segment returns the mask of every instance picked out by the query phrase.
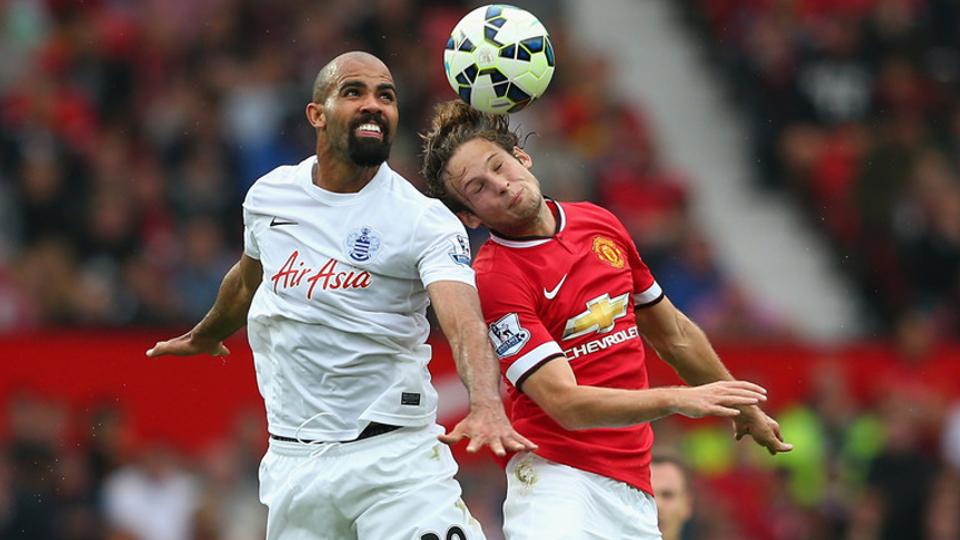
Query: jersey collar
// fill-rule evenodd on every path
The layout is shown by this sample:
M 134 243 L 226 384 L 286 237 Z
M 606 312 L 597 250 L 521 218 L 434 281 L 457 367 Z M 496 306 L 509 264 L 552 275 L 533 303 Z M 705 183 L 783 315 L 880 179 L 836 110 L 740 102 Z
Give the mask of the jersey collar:
M 351 193 L 340 193 L 329 191 L 313 184 L 313 168 L 318 159 L 315 154 L 300 163 L 298 172 L 300 184 L 305 192 L 312 198 L 329 205 L 338 206 L 357 204 L 373 193 L 377 191 L 381 185 L 385 184 L 392 172 L 386 162 L 382 163 L 373 178 L 359 192 Z
M 556 228 L 552 236 L 509 237 L 490 230 L 490 240 L 496 243 L 507 247 L 516 248 L 529 248 L 539 246 L 553 240 L 558 234 L 564 230 L 566 224 L 565 213 L 560 203 L 550 198 L 545 198 L 545 202 L 553 213 L 556 220 Z

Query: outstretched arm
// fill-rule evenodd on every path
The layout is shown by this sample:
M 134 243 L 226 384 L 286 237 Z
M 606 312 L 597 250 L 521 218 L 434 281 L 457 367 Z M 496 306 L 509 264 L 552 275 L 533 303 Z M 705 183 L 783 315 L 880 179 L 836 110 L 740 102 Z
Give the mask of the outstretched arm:
M 693 387 L 665 387 L 641 390 L 630 390 L 579 385 L 572 369 L 564 357 L 558 356 L 542 365 L 522 383 L 522 390 L 550 416 L 567 430 L 574 430 L 607 427 L 622 427 L 650 421 L 674 413 L 696 418 L 707 416 L 735 417 L 740 414 L 739 407 L 755 404 L 765 399 L 765 389 L 755 384 L 744 381 L 725 381 Z
M 260 261 L 243 254 L 240 261 L 229 270 L 222 281 L 215 303 L 205 317 L 189 332 L 173 339 L 159 342 L 145 354 L 150 357 L 165 355 L 187 356 L 205 353 L 216 356 L 229 354 L 229 350 L 221 342 L 245 325 L 247 313 L 254 295 L 262 279 L 262 267 Z
M 636 310 L 637 328 L 663 360 L 670 364 L 684 381 L 691 385 L 700 385 L 718 381 L 732 381 L 733 377 L 725 367 L 702 330 L 671 303 L 666 296 L 656 305 Z M 779 424 L 755 405 L 739 407 L 743 413 L 733 418 L 737 440 L 748 434 L 759 444 L 773 454 L 790 451 L 793 446 L 784 442 L 779 430 Z
M 448 434 L 441 436 L 440 440 L 448 444 L 454 444 L 466 436 L 471 440 L 467 450 L 473 453 L 487 444 L 496 455 L 505 455 L 505 449 L 510 451 L 533 450 L 536 446 L 513 429 L 504 412 L 499 390 L 500 377 L 498 363 L 493 353 L 482 316 L 476 289 L 466 284 L 453 281 L 437 281 L 426 287 L 441 327 L 451 347 L 458 372 L 468 390 L 470 401 L 470 413 Z

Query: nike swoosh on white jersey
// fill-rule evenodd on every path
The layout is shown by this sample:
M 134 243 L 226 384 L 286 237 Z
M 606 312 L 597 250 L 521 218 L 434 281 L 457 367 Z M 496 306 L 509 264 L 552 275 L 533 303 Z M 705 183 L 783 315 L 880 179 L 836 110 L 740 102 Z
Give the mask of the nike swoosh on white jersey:
M 544 296 L 549 300 L 554 299 L 557 294 L 565 281 L 567 274 L 565 274 L 558 284 L 549 292 L 545 287 L 543 290 Z

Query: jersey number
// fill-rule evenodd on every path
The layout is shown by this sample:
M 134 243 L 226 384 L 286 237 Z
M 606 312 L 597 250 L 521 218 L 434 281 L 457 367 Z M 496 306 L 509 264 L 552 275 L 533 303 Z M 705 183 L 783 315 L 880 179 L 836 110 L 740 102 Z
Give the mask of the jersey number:
M 452 526 L 446 533 L 445 540 L 467 540 L 466 534 L 464 532 L 459 526 Z M 440 537 L 434 533 L 428 533 L 421 536 L 420 540 L 440 540 Z

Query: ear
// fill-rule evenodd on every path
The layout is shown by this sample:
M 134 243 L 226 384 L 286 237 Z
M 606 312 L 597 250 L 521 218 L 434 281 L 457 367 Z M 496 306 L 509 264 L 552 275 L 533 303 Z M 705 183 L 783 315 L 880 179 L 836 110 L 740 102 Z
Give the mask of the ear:
M 319 129 L 325 127 L 326 121 L 324 109 L 321 104 L 311 102 L 306 105 L 305 113 L 309 123 L 315 128 Z
M 474 229 L 478 228 L 482 225 L 482 221 L 478 217 L 468 210 L 461 210 L 456 213 L 457 216 L 464 225 L 469 228 Z
M 519 147 L 515 146 L 513 149 L 513 154 L 516 159 L 527 169 L 531 169 L 533 164 L 532 157 Z

